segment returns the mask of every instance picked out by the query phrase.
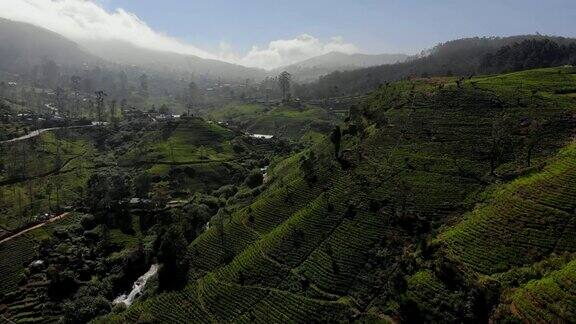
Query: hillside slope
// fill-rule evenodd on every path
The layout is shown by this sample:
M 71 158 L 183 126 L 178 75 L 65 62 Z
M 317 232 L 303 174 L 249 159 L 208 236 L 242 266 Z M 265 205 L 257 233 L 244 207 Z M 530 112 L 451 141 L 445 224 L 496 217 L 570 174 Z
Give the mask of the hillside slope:
M 102 60 L 84 51 L 75 43 L 60 35 L 39 27 L 30 24 L 18 22 L 0 18 L 0 70 L 18 74 L 29 73 L 32 66 L 41 64 L 47 60 L 53 60 L 58 64 L 80 66 L 101 61 Z
M 128 65 L 135 65 L 143 69 L 159 72 L 166 72 L 175 73 L 181 76 L 193 74 L 209 76 L 213 78 L 223 77 L 226 80 L 240 80 L 244 81 L 246 78 L 261 79 L 265 77 L 265 71 L 257 68 L 250 68 L 239 65 L 212 59 L 207 59 L 192 55 L 188 55 L 165 51 L 160 51 L 139 47 L 126 42 L 118 41 L 108 40 L 106 41 L 87 41 L 82 43 L 83 47 L 93 54 L 106 59 L 112 62 Z
M 302 82 L 307 82 L 314 81 L 319 77 L 337 71 L 344 71 L 375 66 L 387 64 L 391 64 L 403 62 L 408 59 L 408 55 L 402 54 L 381 54 L 377 55 L 361 54 L 346 54 L 338 52 L 331 52 L 326 54 L 314 57 L 307 60 L 273 70 L 273 73 L 276 75 L 284 71 L 291 73 L 296 80 Z
M 334 112 L 311 105 L 303 105 L 299 107 L 283 106 L 270 106 L 262 104 L 230 104 L 205 112 L 207 118 L 218 121 L 223 121 L 252 133 L 259 134 L 270 134 L 279 137 L 284 137 L 297 140 L 306 135 L 312 136 L 329 133 L 335 124 L 339 122 L 339 118 Z
M 401 80 L 408 77 L 431 76 L 468 76 L 478 74 L 494 74 L 538 68 L 558 66 L 566 64 L 574 64 L 576 57 L 576 39 L 570 38 L 536 35 L 521 35 L 499 38 L 490 37 L 458 39 L 437 45 L 423 56 L 403 63 L 371 67 L 349 71 L 332 73 L 321 78 L 316 82 L 301 89 L 302 95 L 312 95 L 317 97 L 332 96 L 339 94 L 359 94 L 374 90 L 381 84 Z
M 133 282 L 157 259 L 154 248 L 164 226 L 184 221 L 183 217 L 192 209 L 196 214 L 186 219 L 188 240 L 195 238 L 222 204 L 234 200 L 235 206 L 243 206 L 261 191 L 247 179 L 257 171 L 256 182 L 262 182 L 261 168 L 268 164 L 279 143 L 276 139 L 266 140 L 256 139 L 196 117 L 183 117 L 169 121 L 141 122 L 123 121 L 101 127 L 50 130 L 30 139 L 0 144 L 0 275 L 0 321 L 41 323 L 72 322 L 85 323 L 96 316 L 110 312 L 113 300 L 131 287 Z M 94 296 L 94 287 L 101 296 Z M 87 291 L 89 296 L 77 297 Z M 65 210 L 83 211 L 65 213 Z M 186 242 L 181 251 L 185 254 Z M 283 148 L 285 154 L 291 150 Z
M 562 174 L 573 174 L 574 164 L 557 162 L 572 156 L 561 148 L 571 143 L 576 127 L 574 92 L 559 89 L 570 89 L 576 82 L 574 68 L 529 71 L 490 78 L 473 79 L 463 83 L 454 79 L 425 79 L 388 85 L 375 92 L 362 106 L 352 108 L 340 136 L 334 135 L 308 150 L 272 166 L 263 193 L 249 206 L 229 215 L 221 215 L 216 224 L 189 245 L 190 268 L 189 285 L 182 291 L 157 294 L 136 304 L 125 312 L 108 317 L 103 322 L 136 322 L 144 320 L 164 322 L 293 322 L 368 320 L 393 318 L 406 321 L 486 321 L 504 289 L 481 277 L 481 267 L 468 267 L 476 260 L 457 257 L 468 240 L 448 240 L 450 232 L 467 227 L 472 214 L 495 203 L 486 198 L 494 194 L 496 203 L 508 197 L 499 194 L 503 187 L 527 184 L 526 195 L 534 194 L 551 206 L 526 206 L 525 223 L 548 234 L 564 237 L 560 230 L 540 221 L 542 209 L 561 223 L 574 218 L 574 211 L 557 211 L 569 207 L 561 194 L 573 194 L 575 183 L 567 181 L 548 187 L 541 193 L 532 188 L 560 167 Z M 507 267 L 526 265 L 553 252 L 575 252 L 576 246 L 567 241 L 520 260 L 512 260 Z M 533 239 L 523 241 L 523 252 L 547 246 L 548 236 L 531 235 Z M 492 246 L 490 233 L 499 231 L 497 222 L 479 228 L 488 234 L 476 237 L 478 246 Z M 528 180 L 513 180 L 528 174 Z
M 63 67 L 85 68 L 96 65 L 118 68 L 125 66 L 131 66 L 143 71 L 151 71 L 179 77 L 195 74 L 228 80 L 262 79 L 266 74 L 264 70 L 246 67 L 213 59 L 205 59 L 197 56 L 180 54 L 172 52 L 158 51 L 139 47 L 126 42 L 110 40 L 102 41 L 83 40 L 77 43 L 59 34 L 35 25 L 0 18 L 0 71 L 16 74 L 26 74 L 31 73 L 34 66 L 43 64 L 43 70 L 34 73 L 47 73 L 50 67 L 46 65 L 50 60 Z

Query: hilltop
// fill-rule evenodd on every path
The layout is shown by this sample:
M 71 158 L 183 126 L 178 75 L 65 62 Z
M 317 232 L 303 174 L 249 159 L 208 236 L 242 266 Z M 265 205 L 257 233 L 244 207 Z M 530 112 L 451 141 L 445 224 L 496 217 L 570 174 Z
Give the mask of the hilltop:
M 480 74 L 496 74 L 538 68 L 558 66 L 575 63 L 576 57 L 576 40 L 571 38 L 537 35 L 520 35 L 507 37 L 478 37 L 458 39 L 439 44 L 433 48 L 423 52 L 415 58 L 402 63 L 357 69 L 352 71 L 335 72 L 322 77 L 315 83 L 307 85 L 301 89 L 300 96 L 311 96 L 315 97 L 332 96 L 342 94 L 362 94 L 376 89 L 379 85 L 412 77 L 445 76 L 456 76 L 467 77 Z

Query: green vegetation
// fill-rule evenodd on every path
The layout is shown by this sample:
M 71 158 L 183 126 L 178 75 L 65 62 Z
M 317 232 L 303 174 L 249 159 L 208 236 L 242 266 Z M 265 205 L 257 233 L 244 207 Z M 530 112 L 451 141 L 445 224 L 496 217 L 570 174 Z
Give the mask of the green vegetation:
M 190 164 L 214 161 L 223 161 L 232 159 L 234 153 L 230 141 L 234 138 L 234 134 L 229 130 L 214 124 L 209 124 L 198 118 L 187 118 L 180 122 L 168 123 L 159 132 L 155 132 L 146 136 L 141 143 L 123 157 L 129 163 L 137 163 L 142 162 L 150 164 L 160 163 L 173 164 Z
M 576 314 L 576 80 L 575 39 L 537 35 L 460 39 L 439 45 L 401 63 L 356 69 L 344 67 L 337 53 L 302 62 L 333 61 L 343 68 L 311 83 L 297 85 L 288 71 L 269 72 L 166 52 L 151 51 L 119 42 L 88 45 L 94 53 L 113 45 L 103 61 L 59 35 L 31 25 L 0 19 L 0 256 L 0 323 L 198 323 L 437 322 L 464 323 L 573 322 Z M 45 131 L 11 141 L 37 128 Z
M 0 169 L 5 171 L 0 174 L 0 226 L 8 230 L 13 230 L 34 221 L 39 214 L 57 212 L 65 206 L 72 206 L 79 200 L 83 198 L 83 189 L 89 176 L 96 165 L 101 159 L 90 139 L 80 131 L 72 130 L 46 132 L 37 137 L 21 142 L 1 144 Z
M 429 55 L 412 59 L 402 63 L 376 66 L 342 72 L 337 71 L 321 77 L 316 83 L 302 85 L 295 90 L 300 97 L 322 98 L 338 96 L 342 94 L 363 94 L 373 90 L 384 84 L 413 77 L 445 76 L 450 77 L 455 76 L 466 77 L 482 74 L 499 74 L 530 69 L 551 67 L 567 65 L 575 65 L 576 40 L 571 38 L 537 35 L 521 35 L 506 37 L 477 37 L 458 39 L 439 44 L 429 51 Z
M 36 216 L 45 213 L 57 214 L 68 208 L 84 210 L 88 215 L 71 214 L 62 219 L 3 242 L 0 246 L 0 268 L 5 278 L 0 288 L 0 315 L 15 321 L 49 321 L 83 322 L 111 312 L 113 299 L 126 291 L 152 262 L 161 262 L 160 279 L 154 286 L 160 291 L 175 288 L 174 282 L 185 282 L 188 269 L 186 246 L 202 231 L 204 226 L 221 207 L 240 208 L 258 194 L 263 180 L 260 171 L 254 171 L 268 163 L 276 141 L 264 141 L 242 136 L 226 128 L 206 122 L 199 118 L 185 118 L 176 121 L 141 124 L 128 123 L 96 128 L 53 130 L 33 138 L 3 145 L 2 170 L 0 174 L 2 238 L 47 220 Z M 177 242 L 181 247 L 178 254 L 172 253 Z M 30 263 L 37 259 L 44 263 L 37 266 Z M 172 224 L 175 230 L 166 232 L 168 224 Z M 290 146 L 285 146 L 283 153 L 289 152 Z
M 383 85 L 358 106 L 351 106 L 346 120 L 337 127 L 327 112 L 313 107 L 230 106 L 214 111 L 213 123 L 195 117 L 145 124 L 118 125 L 70 134 L 47 133 L 26 145 L 3 148 L 22 161 L 47 159 L 49 165 L 28 163 L 22 172 L 9 156 L 1 161 L 15 171 L 2 173 L 6 193 L 17 188 L 24 198 L 31 182 L 44 187 L 47 179 L 61 179 L 59 189 L 75 188 L 68 199 L 84 206 L 88 215 L 75 215 L 76 223 L 46 226 L 0 245 L 6 277 L 3 315 L 16 319 L 82 322 L 95 318 L 103 323 L 170 322 L 339 322 L 343 321 L 470 322 L 513 320 L 562 322 L 574 315 L 573 270 L 575 252 L 576 148 L 574 140 L 576 101 L 569 90 L 576 82 L 574 68 L 553 68 L 474 78 L 422 78 Z M 250 126 L 269 125 L 254 132 L 298 128 L 283 135 L 308 141 L 305 149 L 290 155 L 292 147 L 281 139 L 259 140 L 217 123 L 221 118 L 250 131 Z M 130 308 L 112 307 L 111 301 L 126 290 L 153 263 L 161 263 L 158 276 Z M 20 214 L 18 194 L 5 200 L 5 208 L 13 212 L 3 223 L 17 227 Z M 39 254 L 50 266 L 36 271 L 28 265 Z M 322 123 L 322 127 L 302 129 L 302 120 Z M 46 301 L 30 301 L 34 292 L 48 296 Z M 40 310 L 50 306 L 50 314 Z
M 575 316 L 574 300 L 576 299 L 576 293 L 574 290 L 576 279 L 576 261 L 572 261 L 559 270 L 551 272 L 542 278 L 530 281 L 514 291 L 508 296 L 506 296 L 503 304 L 499 305 L 497 319 L 501 321 L 514 319 L 529 322 L 570 322 Z
M 457 225 L 441 235 L 441 239 L 446 241 L 449 254 L 454 256 L 475 270 L 487 274 L 506 271 L 514 266 L 520 266 L 537 261 L 552 252 L 572 251 L 576 250 L 576 219 L 573 212 L 576 207 L 576 186 L 570 185 L 576 182 L 576 145 L 572 144 L 560 152 L 542 171 L 519 179 L 501 188 L 495 189 L 486 200 L 485 204 L 476 209 Z
M 572 69 L 565 68 L 522 72 L 507 75 L 460 80 L 456 78 L 407 81 L 384 86 L 359 107 L 353 108 L 340 133 L 319 142 L 307 150 L 274 165 L 269 171 L 264 191 L 248 206 L 217 215 L 209 229 L 189 244 L 190 273 L 188 285 L 180 291 L 160 294 L 138 303 L 126 312 L 108 317 L 104 321 L 135 322 L 139 319 L 166 321 L 192 320 L 224 322 L 362 320 L 395 318 L 408 321 L 486 321 L 500 294 L 506 294 L 509 289 L 492 284 L 498 277 L 486 278 L 481 275 L 528 265 L 554 253 L 576 252 L 572 233 L 574 189 L 574 145 L 570 143 L 574 128 L 573 114 L 575 104 L 569 95 L 558 93 L 555 89 L 568 87 L 575 82 Z
M 18 290 L 18 286 L 29 274 L 28 265 L 39 257 L 39 253 L 38 246 L 42 244 L 47 239 L 54 234 L 55 230 L 77 223 L 80 217 L 78 214 L 73 214 L 64 219 L 57 221 L 45 226 L 26 233 L 14 239 L 0 245 L 0 271 L 2 276 L 2 280 L 0 284 L 0 293 L 5 296 L 6 309 L 2 311 L 5 314 L 9 314 L 13 315 L 12 319 L 18 321 L 31 320 L 35 317 L 46 320 L 56 320 L 51 316 L 50 312 L 43 314 L 41 305 L 42 303 L 38 296 L 39 292 L 44 288 L 41 284 L 27 292 Z
M 326 134 L 330 131 L 333 125 L 339 122 L 339 118 L 328 110 L 313 106 L 308 105 L 278 106 L 270 106 L 259 104 L 252 104 L 236 105 L 232 104 L 221 108 L 217 108 L 207 113 L 208 118 L 217 121 L 227 122 L 233 125 L 237 125 L 248 132 L 258 134 L 268 134 L 285 137 L 295 140 L 299 140 L 309 132 L 314 132 Z

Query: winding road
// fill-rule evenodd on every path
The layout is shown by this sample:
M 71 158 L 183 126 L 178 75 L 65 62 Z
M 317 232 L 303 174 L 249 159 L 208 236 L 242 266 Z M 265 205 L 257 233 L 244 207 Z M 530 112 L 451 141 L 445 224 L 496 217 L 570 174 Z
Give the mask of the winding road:
M 2 244 L 18 237 L 28 232 L 42 227 L 58 220 L 66 217 L 70 215 L 70 211 L 65 213 L 61 214 L 52 218 L 41 223 L 25 229 L 1 240 L 0 239 L 0 244 Z
M 72 126 L 60 127 L 46 128 L 33 131 L 23 136 L 16 138 L 8 140 L 2 141 L 0 141 L 0 144 L 17 142 L 20 141 L 36 137 L 40 135 L 45 132 L 54 130 L 63 129 L 85 128 L 89 127 L 93 127 L 99 125 L 94 123 L 89 125 Z

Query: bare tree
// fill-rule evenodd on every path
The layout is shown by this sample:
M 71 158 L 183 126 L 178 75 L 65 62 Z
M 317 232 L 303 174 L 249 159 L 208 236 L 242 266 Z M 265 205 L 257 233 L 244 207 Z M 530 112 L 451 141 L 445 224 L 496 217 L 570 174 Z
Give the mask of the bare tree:
M 0 97 L 5 97 L 6 95 L 8 86 L 7 85 L 3 80 L 1 83 L 0 81 Z

